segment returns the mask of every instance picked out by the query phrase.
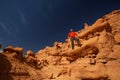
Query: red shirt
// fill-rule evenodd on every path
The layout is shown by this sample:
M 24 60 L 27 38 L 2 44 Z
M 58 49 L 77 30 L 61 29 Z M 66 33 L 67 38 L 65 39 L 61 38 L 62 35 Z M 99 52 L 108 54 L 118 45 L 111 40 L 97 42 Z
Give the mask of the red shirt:
M 69 32 L 68 37 L 73 37 L 77 36 L 76 32 L 72 31 L 73 32 Z

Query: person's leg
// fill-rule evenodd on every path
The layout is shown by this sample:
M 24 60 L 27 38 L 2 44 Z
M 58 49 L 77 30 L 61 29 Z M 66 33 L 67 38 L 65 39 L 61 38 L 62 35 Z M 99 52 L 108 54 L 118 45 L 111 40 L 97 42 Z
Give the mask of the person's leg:
M 77 44 L 80 48 L 80 42 L 78 38 L 75 38 L 76 42 L 77 40 Z
M 71 44 L 73 50 L 74 48 L 74 38 L 71 38 Z

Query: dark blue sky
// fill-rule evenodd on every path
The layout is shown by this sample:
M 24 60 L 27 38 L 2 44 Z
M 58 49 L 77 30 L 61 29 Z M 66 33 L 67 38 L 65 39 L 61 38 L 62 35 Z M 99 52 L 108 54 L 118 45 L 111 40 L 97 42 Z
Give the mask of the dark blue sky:
M 72 28 L 77 31 L 83 28 L 83 24 L 86 22 L 90 25 L 94 23 L 97 19 L 112 11 L 113 10 L 120 9 L 120 1 L 118 0 L 0 0 L 0 43 L 3 44 L 3 48 L 9 45 L 16 46 L 14 47 L 20 46 L 18 47 L 23 47 L 25 51 L 29 49 L 34 50 L 32 51 L 36 52 L 41 49 L 45 48 L 45 46 L 52 46 L 55 41 L 62 42 L 60 41 L 64 42 L 66 38 L 70 28 Z

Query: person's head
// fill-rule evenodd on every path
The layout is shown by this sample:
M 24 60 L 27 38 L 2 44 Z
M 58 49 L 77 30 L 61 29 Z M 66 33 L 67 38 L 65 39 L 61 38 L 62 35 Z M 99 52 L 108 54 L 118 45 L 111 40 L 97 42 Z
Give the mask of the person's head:
M 72 30 L 74 29 L 70 29 L 70 32 L 74 31 Z

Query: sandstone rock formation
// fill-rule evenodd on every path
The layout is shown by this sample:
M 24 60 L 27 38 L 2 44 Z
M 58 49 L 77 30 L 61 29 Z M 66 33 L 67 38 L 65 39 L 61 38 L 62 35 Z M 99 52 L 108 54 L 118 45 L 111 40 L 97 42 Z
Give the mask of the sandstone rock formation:
M 13 46 L 9 46 L 5 48 L 3 53 L 0 53 L 0 80 L 40 80 L 42 79 L 41 75 L 41 71 L 37 68 L 37 70 L 35 67 L 31 66 L 28 64 L 26 64 L 26 61 L 25 61 L 23 56 L 20 55 L 23 55 L 23 48 L 17 47 L 14 48 Z M 27 52 L 30 53 L 30 51 Z
M 30 50 L 29 49 L 26 53 L 25 58 L 25 62 L 28 64 L 32 66 L 35 66 L 36 67 L 38 61 L 36 57 L 35 56 L 34 52 Z
M 23 48 L 17 47 L 14 48 L 13 46 L 9 46 L 5 48 L 4 51 L 5 54 L 10 53 L 12 53 L 12 55 L 22 62 L 23 60 Z
M 80 47 L 75 46 L 75 48 L 73 51 L 70 47 L 69 39 L 68 41 L 67 38 L 65 43 L 57 42 L 61 44 L 58 49 L 55 48 L 55 44 L 53 47 L 48 47 L 42 50 L 38 51 L 38 54 L 37 52 L 36 57 L 42 60 L 43 59 L 48 60 L 46 61 L 50 64 L 45 67 L 44 69 L 44 67 L 40 70 L 43 70 L 44 74 L 45 74 L 49 75 L 44 79 L 49 80 L 119 80 L 120 78 L 120 74 L 119 74 L 115 71 L 120 67 L 118 62 L 120 57 L 119 50 L 118 51 L 120 45 L 119 42 L 120 42 L 119 38 L 120 30 L 120 22 L 119 24 L 120 18 L 120 10 L 116 10 L 112 12 L 111 13 L 104 16 L 99 19 L 93 24 L 89 26 L 86 22 L 84 25 L 85 25 L 84 29 L 78 31 L 79 39 L 81 42 L 82 46 Z M 63 67 L 64 67 L 64 73 L 62 73 L 60 72 Z M 117 64 L 113 66 L 117 69 L 115 69 L 111 66 L 114 64 Z M 58 69 L 56 72 L 56 68 Z M 60 74 L 59 76 L 56 74 Z M 48 58 L 50 59 L 47 59 Z M 57 68 L 58 67 L 60 68 Z M 50 70 L 47 70 L 48 69 Z
M 116 10 L 98 19 L 94 24 L 90 25 L 89 26 L 86 22 L 84 25 L 85 25 L 83 29 L 78 31 L 79 39 L 82 45 L 79 48 L 75 43 L 75 49 L 73 50 L 72 51 L 70 43 L 68 39 L 66 39 L 66 42 L 55 42 L 53 46 L 52 47 L 46 46 L 44 49 L 40 50 L 35 54 L 33 51 L 29 50 L 27 51 L 25 56 L 23 58 L 23 48 L 9 46 L 5 48 L 3 53 L 0 53 L 0 80 L 119 80 L 120 78 L 119 70 L 120 68 L 120 51 L 119 53 L 120 47 L 120 10 Z

